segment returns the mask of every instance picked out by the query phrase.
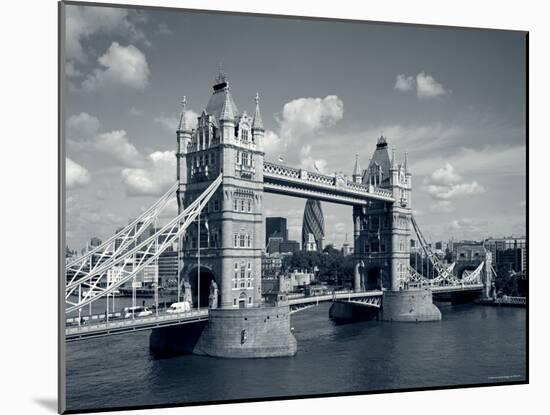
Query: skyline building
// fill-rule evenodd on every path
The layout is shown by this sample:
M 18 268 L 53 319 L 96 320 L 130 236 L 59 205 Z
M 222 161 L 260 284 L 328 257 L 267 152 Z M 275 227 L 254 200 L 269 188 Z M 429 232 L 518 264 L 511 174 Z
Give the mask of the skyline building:
M 302 229 L 302 249 L 322 251 L 323 247 L 323 243 L 325 234 L 324 217 L 320 201 L 312 199 L 308 199 L 305 206 L 304 211 Z M 313 249 L 313 245 L 310 243 L 310 235 L 312 235 L 315 242 L 315 249 Z
M 280 237 L 283 241 L 287 241 L 288 237 L 287 218 L 281 217 L 266 217 L 266 231 L 265 235 L 266 239 L 266 247 L 270 237 Z

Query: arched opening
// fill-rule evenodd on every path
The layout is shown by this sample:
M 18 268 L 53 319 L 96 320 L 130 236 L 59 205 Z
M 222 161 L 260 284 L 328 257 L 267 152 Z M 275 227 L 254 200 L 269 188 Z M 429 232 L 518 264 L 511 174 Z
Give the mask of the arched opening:
M 381 287 L 381 268 L 377 267 L 375 268 L 371 268 L 366 271 L 365 280 L 365 289 L 368 290 L 373 290 L 380 289 Z
M 238 302 L 239 308 L 246 308 L 246 294 L 243 292 L 242 292 L 239 297 L 239 301 Z
M 215 277 L 211 270 L 207 268 L 203 267 L 200 268 L 200 277 L 198 275 L 198 268 L 196 267 L 189 272 L 189 282 L 191 287 L 193 306 L 195 308 L 204 308 L 209 306 L 209 302 L 210 288 L 212 281 L 215 281 Z M 200 284 L 198 283 L 200 278 Z

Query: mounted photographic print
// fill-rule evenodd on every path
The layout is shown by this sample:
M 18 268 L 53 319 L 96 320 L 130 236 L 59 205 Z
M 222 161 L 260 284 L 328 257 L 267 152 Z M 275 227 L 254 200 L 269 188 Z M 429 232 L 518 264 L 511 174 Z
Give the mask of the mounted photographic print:
M 154 7 L 87 4 L 60 2 L 60 274 L 59 279 L 60 411 L 68 413 L 418 390 L 527 383 L 528 230 L 527 225 L 527 32 L 265 15 Z

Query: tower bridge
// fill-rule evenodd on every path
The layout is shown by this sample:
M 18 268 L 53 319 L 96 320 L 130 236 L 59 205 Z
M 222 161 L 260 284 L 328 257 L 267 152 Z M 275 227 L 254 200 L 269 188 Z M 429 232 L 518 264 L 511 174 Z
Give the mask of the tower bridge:
M 351 177 L 340 174 L 328 175 L 265 161 L 263 148 L 264 128 L 257 94 L 253 116 L 239 111 L 232 97 L 226 75 L 220 74 L 216 79 L 208 104 L 199 116 L 196 129 L 190 129 L 185 120 L 186 102 L 184 98 L 177 132 L 177 183 L 147 211 L 104 243 L 66 265 L 66 313 L 78 311 L 77 325 L 66 328 L 66 340 L 74 340 L 151 329 L 150 346 L 155 351 L 194 353 L 225 357 L 262 357 L 285 356 L 296 353 L 297 343 L 290 329 L 290 314 L 323 301 L 332 301 L 331 316 L 336 318 L 349 316 L 356 307 L 376 308 L 382 321 L 438 321 L 442 315 L 432 301 L 432 293 L 475 292 L 487 295 L 492 275 L 487 260 L 461 281 L 433 254 L 413 217 L 411 208 L 412 178 L 407 153 L 400 164 L 393 149 L 390 153 L 386 137 L 379 137 L 368 167 L 361 170 L 358 156 Z M 325 296 L 284 299 L 267 304 L 261 293 L 261 255 L 264 248 L 264 192 L 325 201 L 353 207 L 355 269 L 352 292 L 340 292 Z M 192 305 L 194 310 L 171 316 L 156 310 L 155 315 L 134 318 L 130 321 L 120 321 L 113 310 L 109 311 L 109 300 L 120 286 L 136 282 L 136 275 L 174 243 L 178 245 L 179 269 L 178 297 Z M 438 275 L 430 280 L 411 267 L 409 242 L 414 231 L 427 257 Z M 157 221 L 170 199 L 175 196 L 178 204 L 178 214 L 148 238 L 140 237 L 148 226 Z M 99 317 L 83 325 L 82 310 L 102 297 L 107 300 L 103 322 Z

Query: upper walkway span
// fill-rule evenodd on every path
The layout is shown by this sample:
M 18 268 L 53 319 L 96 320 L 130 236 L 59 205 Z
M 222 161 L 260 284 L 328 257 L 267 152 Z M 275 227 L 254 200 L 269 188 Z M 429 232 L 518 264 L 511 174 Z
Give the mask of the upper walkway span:
M 329 202 L 351 205 L 364 205 L 370 200 L 379 200 L 389 202 L 395 201 L 391 191 L 370 185 L 354 182 L 342 175 L 326 175 L 297 168 L 264 161 L 263 171 L 264 183 L 264 192 L 280 194 L 304 198 L 312 198 Z

